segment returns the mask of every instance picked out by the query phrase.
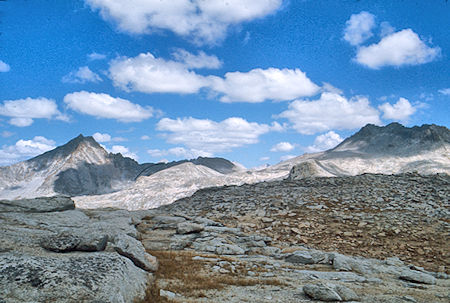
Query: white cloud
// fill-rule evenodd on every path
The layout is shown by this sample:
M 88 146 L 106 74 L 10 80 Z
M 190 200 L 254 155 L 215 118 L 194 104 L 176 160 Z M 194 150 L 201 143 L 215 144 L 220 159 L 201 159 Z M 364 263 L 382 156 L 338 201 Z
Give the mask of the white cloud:
M 395 66 L 399 67 L 405 65 L 415 65 L 424 64 L 432 61 L 438 57 L 441 51 L 439 47 L 430 47 L 420 39 L 418 35 L 410 29 L 406 29 L 401 31 L 385 36 L 379 43 L 361 47 L 358 50 L 355 60 L 360 64 L 373 69 L 378 69 L 385 66 Z
M 368 99 L 363 97 L 355 97 L 349 100 L 340 95 L 332 93 L 322 93 L 319 99 L 314 101 L 304 100 L 297 100 L 290 103 L 288 110 L 281 113 L 278 117 L 285 118 L 289 120 L 296 131 L 302 134 L 314 134 L 319 132 L 323 132 L 334 129 L 353 129 L 361 127 L 369 123 L 376 124 L 380 124 L 379 114 L 377 110 L 371 106 Z
M 258 160 L 263 161 L 269 161 L 270 159 L 270 157 L 266 156 L 262 157 Z
M 147 153 L 151 156 L 155 158 L 159 158 L 167 155 L 169 153 L 165 150 L 155 149 L 151 149 L 147 150 Z
M 316 137 L 314 142 L 313 145 L 309 146 L 305 149 L 306 152 L 310 152 L 313 153 L 322 151 L 327 150 L 333 148 L 343 141 L 343 137 L 342 139 L 339 134 L 338 134 L 333 131 L 330 131 L 326 133 Z
M 0 104 L 0 115 L 10 117 L 9 123 L 16 126 L 23 127 L 31 125 L 33 123 L 33 119 L 39 119 L 43 118 L 50 119 L 56 119 L 66 121 L 68 120 L 67 116 L 63 115 L 58 109 L 55 101 L 50 99 L 40 97 L 35 99 L 31 98 L 12 100 L 7 100 Z
M 102 60 L 106 59 L 106 55 L 94 52 L 88 55 L 87 56 L 90 61 L 98 60 Z
M 36 136 L 30 140 L 18 140 L 14 145 L 8 146 L 4 146 L 0 151 L 0 165 L 8 165 L 25 159 L 26 158 L 33 157 L 55 148 L 55 142 L 42 136 Z
M 119 145 L 114 145 L 110 150 L 108 149 L 109 152 L 114 153 L 119 153 L 123 155 L 124 157 L 128 157 L 138 161 L 139 157 L 134 153 L 130 151 L 127 147 Z
M 324 92 L 328 92 L 341 95 L 343 94 L 343 91 L 340 89 L 335 87 L 329 83 L 325 82 L 323 82 L 323 85 L 321 89 Z
M 223 40 L 229 26 L 263 17 L 276 11 L 282 5 L 282 0 L 226 0 L 213 1 L 197 0 L 118 0 L 113 1 L 107 0 L 84 0 L 94 10 L 99 10 L 103 19 L 114 21 L 122 31 L 133 34 L 140 34 L 151 33 L 160 30 L 169 30 L 180 36 L 187 38 L 196 43 L 206 43 L 213 44 Z
M 294 145 L 288 142 L 281 142 L 273 146 L 270 150 L 272 152 L 287 152 L 291 151 L 296 148 L 295 147 Z
M 319 90 L 319 87 L 308 78 L 305 73 L 298 69 L 285 69 L 269 68 L 264 70 L 258 68 L 245 73 L 239 72 L 232 72 L 226 73 L 224 78 L 213 77 L 211 88 L 215 91 L 224 95 L 219 99 L 223 102 L 245 102 L 256 103 L 268 100 L 282 101 L 283 100 L 291 100 L 296 98 L 315 95 Z
M 403 98 L 398 98 L 400 99 L 396 103 L 392 105 L 389 103 L 385 103 L 379 106 L 379 108 L 383 113 L 383 119 L 394 120 L 407 121 L 410 116 L 416 112 L 416 108 L 410 104 L 410 103 L 407 99 Z
M 380 36 L 383 37 L 387 36 L 395 32 L 395 28 L 388 22 L 384 21 L 385 22 L 381 22 L 380 27 Z
M 62 82 L 67 83 L 76 83 L 83 84 L 89 82 L 94 82 L 94 83 L 102 81 L 101 77 L 97 74 L 90 70 L 88 66 L 82 66 L 84 67 L 80 67 L 77 71 L 70 72 L 67 76 L 66 74 L 62 79 Z
M 92 135 L 92 136 L 96 141 L 100 143 L 113 142 L 120 142 L 129 141 L 125 138 L 121 137 L 110 137 L 112 136 L 106 133 L 101 133 L 97 132 Z
M 450 94 L 450 88 L 447 88 L 439 90 L 439 93 L 445 95 L 449 96 Z
M 150 137 L 148 135 L 144 135 L 139 138 L 142 140 L 150 140 Z
M 95 140 L 100 143 L 107 142 L 111 141 L 111 137 L 110 135 L 106 133 L 102 134 L 102 133 L 97 132 L 92 135 Z
M 147 153 L 153 157 L 154 158 L 159 158 L 171 155 L 174 156 L 179 159 L 191 159 L 199 157 L 211 157 L 213 154 L 199 150 L 191 149 L 187 149 L 183 147 L 175 147 L 167 150 L 153 149 L 147 150 Z
M 199 75 L 192 71 L 189 71 L 183 63 L 156 58 L 150 53 L 142 53 L 136 57 L 130 58 L 123 57 L 113 60 L 110 64 L 109 73 L 114 85 L 126 91 L 137 91 L 147 93 L 177 93 L 184 94 L 197 92 L 203 87 L 207 86 L 207 81 L 204 76 Z
M 216 56 L 212 55 L 208 55 L 202 51 L 195 55 L 183 49 L 177 49 L 172 55 L 176 61 L 183 63 L 187 68 L 199 69 L 203 68 L 214 69 L 220 68 L 223 64 Z
M 241 118 L 234 117 L 218 122 L 205 119 L 205 120 L 189 117 L 175 120 L 167 118 L 160 120 L 157 125 L 157 130 L 164 132 L 168 142 L 174 144 L 183 144 L 191 150 L 198 153 L 202 152 L 209 155 L 220 152 L 226 152 L 230 151 L 234 148 L 257 143 L 260 136 L 271 131 L 276 131 L 280 128 L 279 124 L 266 125 L 253 122 L 249 122 Z
M 217 94 L 221 95 L 220 100 L 224 102 L 247 102 L 254 103 L 269 100 L 291 100 L 296 98 L 315 95 L 320 88 L 308 78 L 305 73 L 298 69 L 279 69 L 275 68 L 261 69 L 254 69 L 248 72 L 232 72 L 226 73 L 224 78 L 213 76 L 203 76 L 189 69 L 189 67 L 212 66 L 210 58 L 206 58 L 199 55 L 186 54 L 176 57 L 181 62 L 156 58 L 150 53 L 143 53 L 133 58 L 120 57 L 110 62 L 109 73 L 114 85 L 126 91 L 137 91 L 147 93 L 173 93 L 188 94 L 197 93 L 203 88 L 208 89 Z
M 372 30 L 375 26 L 375 17 L 373 14 L 363 11 L 358 14 L 353 14 L 350 18 L 346 23 L 346 27 L 344 31 L 344 40 L 355 46 L 359 45 L 368 39 L 373 36 Z
M 4 138 L 7 138 L 13 136 L 15 133 L 8 131 L 2 131 L 0 135 Z
M 0 72 L 6 72 L 10 71 L 10 66 L 6 63 L 4 61 L 0 60 Z
M 68 94 L 64 97 L 64 101 L 69 108 L 78 112 L 100 118 L 115 119 L 122 122 L 140 122 L 153 116 L 153 110 L 150 106 L 144 107 L 133 103 L 127 100 L 119 98 L 114 98 L 107 94 L 97 93 L 92 93 L 83 91 Z

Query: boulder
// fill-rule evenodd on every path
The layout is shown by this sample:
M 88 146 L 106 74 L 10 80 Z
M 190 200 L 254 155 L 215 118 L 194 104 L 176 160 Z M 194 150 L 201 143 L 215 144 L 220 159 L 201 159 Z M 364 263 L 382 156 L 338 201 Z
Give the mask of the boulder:
M 62 211 L 75 209 L 75 205 L 71 198 L 62 196 L 58 196 L 54 197 L 44 197 L 33 199 L 25 199 L 12 201 L 2 200 L 0 202 L 0 212 L 13 212 L 36 213 L 41 213 Z
M 204 226 L 199 224 L 188 222 L 177 223 L 177 228 L 176 230 L 178 234 L 185 234 L 198 233 L 204 230 Z
M 147 253 L 141 242 L 127 235 L 120 234 L 116 236 L 113 246 L 116 251 L 121 255 L 129 259 L 138 267 L 147 271 L 152 272 L 157 271 L 158 267 L 158 263 L 157 259 L 153 256 Z
M 403 280 L 404 280 L 417 283 L 428 284 L 436 284 L 436 280 L 433 276 L 429 275 L 429 274 L 414 270 L 408 270 L 408 269 L 402 271 L 399 278 Z
M 332 288 L 322 284 L 308 284 L 303 287 L 303 289 L 304 293 L 314 300 L 327 301 L 325 302 L 338 301 L 342 301 L 342 299 L 338 293 L 333 289 Z
M 147 286 L 152 276 L 134 265 L 130 260 L 115 253 L 96 253 L 74 253 L 62 254 L 57 258 L 50 256 L 34 256 L 16 253 L 3 253 L 0 259 L 0 302 L 9 302 L 13 303 L 26 302 L 59 302 L 63 303 L 86 302 L 111 302 L 115 303 L 134 302 L 143 299 Z
M 56 252 L 62 253 L 67 252 L 74 251 L 81 241 L 79 237 L 68 233 L 62 233 L 57 235 L 44 238 L 41 242 L 41 247 L 51 251 Z

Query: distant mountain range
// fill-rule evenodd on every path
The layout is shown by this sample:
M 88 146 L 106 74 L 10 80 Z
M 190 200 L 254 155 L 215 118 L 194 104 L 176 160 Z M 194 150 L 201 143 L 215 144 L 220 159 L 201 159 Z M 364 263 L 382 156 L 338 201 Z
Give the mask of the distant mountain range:
M 396 123 L 381 127 L 369 124 L 334 148 L 324 152 L 303 155 L 260 170 L 244 170 L 241 166 L 222 158 L 201 158 L 165 163 L 147 163 L 141 164 L 120 154 L 109 153 L 91 137 L 79 136 L 66 144 L 29 160 L 5 167 L 0 167 L 0 199 L 30 198 L 39 196 L 68 195 L 74 197 L 78 207 L 90 208 L 111 207 L 134 209 L 145 209 L 171 203 L 177 199 L 191 195 L 198 189 L 212 186 L 235 185 L 288 178 L 293 179 L 320 176 L 341 176 L 374 173 L 392 174 L 416 171 L 423 174 L 442 173 L 450 174 L 450 131 L 446 127 L 434 125 L 408 128 Z
M 137 178 L 150 175 L 177 165 L 189 162 L 204 166 L 223 174 L 231 173 L 240 169 L 228 160 L 220 158 L 201 158 L 165 163 L 148 163 L 140 164 L 130 158 L 117 154 L 109 153 L 91 137 L 85 137 L 80 135 L 67 143 L 50 151 L 28 160 L 10 166 L 0 167 L 0 198 L 6 199 L 29 198 L 40 196 L 66 195 L 71 196 L 104 194 L 114 192 L 125 188 L 133 184 Z

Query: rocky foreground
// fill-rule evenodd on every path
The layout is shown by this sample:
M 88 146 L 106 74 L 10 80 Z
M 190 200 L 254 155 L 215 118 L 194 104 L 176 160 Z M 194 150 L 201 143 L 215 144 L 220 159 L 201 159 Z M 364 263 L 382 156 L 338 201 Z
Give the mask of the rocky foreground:
M 59 198 L 0 202 L 1 243 L 0 248 L 0 302 L 282 302 L 450 302 L 449 257 L 449 217 L 450 177 L 446 175 L 429 175 L 405 174 L 392 176 L 367 174 L 353 177 L 325 178 L 311 178 L 260 183 L 255 185 L 229 186 L 201 190 L 192 196 L 158 209 L 136 212 L 109 209 L 99 210 L 76 210 L 71 199 Z
M 8 201 L 0 201 L 0 302 L 131 302 L 144 298 L 146 289 L 153 278 L 152 272 L 156 271 L 158 264 L 157 259 L 146 253 L 142 245 L 137 239 L 137 232 L 134 226 L 132 214 L 126 211 L 116 210 L 81 211 L 76 209 L 72 200 L 65 197 L 53 197 L 28 200 Z

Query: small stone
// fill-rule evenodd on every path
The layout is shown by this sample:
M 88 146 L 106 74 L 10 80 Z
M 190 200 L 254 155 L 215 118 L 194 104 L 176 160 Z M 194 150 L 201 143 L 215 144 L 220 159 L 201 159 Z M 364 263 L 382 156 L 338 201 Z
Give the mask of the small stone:
M 41 247 L 42 247 L 48 250 L 61 253 L 73 251 L 75 250 L 77 246 L 80 242 L 80 238 L 74 235 L 67 233 L 60 233 L 59 235 L 53 236 L 48 237 L 42 240 L 41 241 Z
M 313 264 L 315 263 L 310 253 L 306 251 L 295 251 L 294 253 L 290 255 L 285 258 L 286 261 L 292 263 L 309 264 Z
M 176 298 L 177 294 L 173 292 L 161 289 L 160 289 L 159 293 L 160 297 L 164 297 L 168 299 L 172 299 Z
M 359 298 L 357 294 L 351 289 L 345 286 L 341 285 L 335 285 L 334 288 L 339 295 L 342 299 L 344 301 L 357 301 Z
M 300 234 L 302 233 L 299 229 L 295 228 L 291 228 L 291 230 L 293 233 Z

